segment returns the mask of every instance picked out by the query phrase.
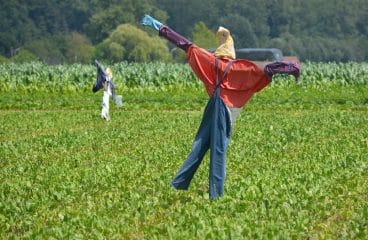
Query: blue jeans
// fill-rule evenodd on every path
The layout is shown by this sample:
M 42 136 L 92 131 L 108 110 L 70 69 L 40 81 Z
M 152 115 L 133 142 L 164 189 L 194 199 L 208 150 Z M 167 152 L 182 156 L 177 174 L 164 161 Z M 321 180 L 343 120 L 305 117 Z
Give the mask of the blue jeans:
M 229 113 L 222 99 L 220 98 L 219 89 L 218 89 L 209 100 L 203 114 L 203 118 L 192 146 L 191 151 L 183 164 L 172 181 L 172 186 L 177 189 L 188 190 L 189 185 L 203 158 L 208 149 L 210 149 L 209 187 L 209 193 L 210 199 L 216 199 L 222 195 L 224 191 L 224 183 L 226 175 L 226 154 L 228 145 L 230 140 L 231 122 Z

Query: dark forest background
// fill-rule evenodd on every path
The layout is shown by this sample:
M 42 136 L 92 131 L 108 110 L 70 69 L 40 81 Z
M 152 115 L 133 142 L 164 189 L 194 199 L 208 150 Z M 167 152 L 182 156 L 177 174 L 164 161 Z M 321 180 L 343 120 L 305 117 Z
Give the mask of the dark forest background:
M 366 0 L 256 0 L 228 0 L 224 1 L 216 0 L 76 0 L 0 0 L 0 62 L 23 62 L 37 60 L 51 64 L 66 63 L 90 63 L 94 57 L 112 62 L 126 61 L 130 62 L 165 61 L 182 61 L 184 55 L 166 41 L 157 37 L 157 33 L 140 25 L 140 20 L 145 13 L 151 15 L 202 47 L 211 48 L 215 47 L 214 33 L 220 25 L 229 29 L 233 36 L 236 48 L 280 48 L 285 55 L 296 55 L 303 61 L 345 62 L 352 61 L 368 61 L 368 5 Z

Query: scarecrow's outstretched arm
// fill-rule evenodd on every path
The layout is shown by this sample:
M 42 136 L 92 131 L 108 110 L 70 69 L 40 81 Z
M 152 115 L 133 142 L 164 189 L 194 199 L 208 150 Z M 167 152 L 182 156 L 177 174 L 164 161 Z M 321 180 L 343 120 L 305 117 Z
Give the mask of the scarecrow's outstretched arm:
M 165 38 L 178 47 L 184 50 L 185 51 L 189 50 L 187 49 L 193 44 L 189 40 L 177 33 L 167 26 L 161 23 L 157 20 L 148 15 L 145 15 L 142 20 L 142 25 L 150 26 L 151 27 L 159 31 L 159 36 L 161 36 Z
M 102 65 L 98 62 L 99 61 L 95 59 L 94 62 L 99 71 L 101 71 L 106 77 L 107 75 L 107 74 L 104 69 Z
M 162 24 L 162 23 L 152 17 L 148 15 L 145 15 L 142 20 L 141 24 L 144 25 L 149 26 L 157 30 L 158 32 L 160 28 Z

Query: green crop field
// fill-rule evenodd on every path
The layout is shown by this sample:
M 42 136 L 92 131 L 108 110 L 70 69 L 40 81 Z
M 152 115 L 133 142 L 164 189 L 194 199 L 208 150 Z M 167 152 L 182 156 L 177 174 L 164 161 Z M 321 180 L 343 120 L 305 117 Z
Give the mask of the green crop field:
M 266 89 L 255 95 L 245 107 L 236 123 L 227 156 L 227 174 L 224 196 L 214 202 L 208 199 L 208 155 L 203 161 L 188 191 L 177 191 L 170 187 L 171 180 L 189 152 L 207 100 L 203 87 L 186 66 L 171 64 L 121 64 L 112 66 L 118 94 L 124 95 L 123 109 L 117 109 L 113 104 L 110 110 L 111 122 L 100 120 L 101 92 L 93 94 L 91 90 L 96 72 L 93 66 L 76 65 L 52 67 L 40 64 L 0 65 L 0 202 L 0 239 L 310 239 L 368 239 L 368 63 L 332 64 L 303 63 L 303 83 L 297 86 L 289 77 L 277 77 Z

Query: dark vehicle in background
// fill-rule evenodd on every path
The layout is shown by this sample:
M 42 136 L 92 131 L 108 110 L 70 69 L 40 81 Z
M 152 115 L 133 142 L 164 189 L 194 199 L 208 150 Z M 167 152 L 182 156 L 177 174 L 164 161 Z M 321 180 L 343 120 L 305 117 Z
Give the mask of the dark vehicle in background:
M 236 58 L 241 59 L 246 59 L 252 61 L 268 61 L 272 62 L 277 61 L 282 61 L 283 59 L 283 55 L 281 50 L 276 48 L 243 48 L 239 49 L 236 49 Z
M 263 62 L 271 62 L 290 61 L 294 61 L 299 63 L 299 61 L 298 57 L 294 56 L 283 56 L 283 54 L 281 50 L 277 48 L 242 48 L 240 49 L 236 49 L 236 58 L 239 59 L 244 59 L 252 61 Z
M 285 56 L 283 55 L 281 50 L 277 48 L 239 48 L 235 50 L 236 56 L 236 58 L 245 59 L 252 61 L 261 62 L 279 62 L 283 61 L 290 62 L 296 62 L 300 63 L 298 57 L 294 56 Z
M 243 59 L 256 62 L 278 62 L 283 61 L 290 62 L 298 62 L 300 65 L 300 62 L 297 56 L 284 56 L 281 50 L 277 48 L 240 48 L 235 50 L 237 60 L 238 59 Z M 206 49 L 211 52 L 215 52 L 216 49 L 210 49 Z

